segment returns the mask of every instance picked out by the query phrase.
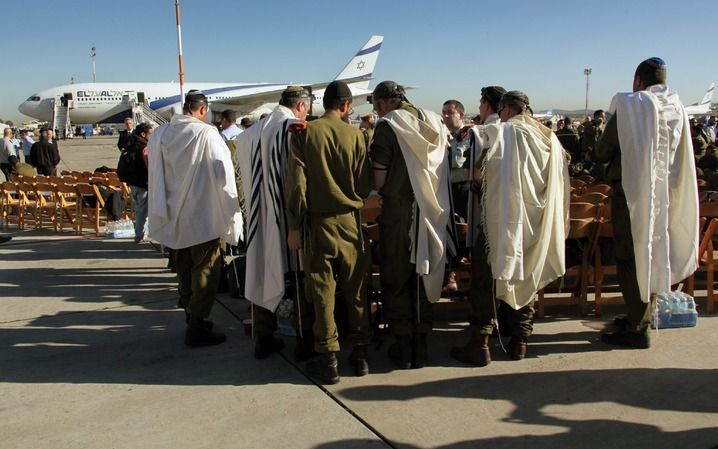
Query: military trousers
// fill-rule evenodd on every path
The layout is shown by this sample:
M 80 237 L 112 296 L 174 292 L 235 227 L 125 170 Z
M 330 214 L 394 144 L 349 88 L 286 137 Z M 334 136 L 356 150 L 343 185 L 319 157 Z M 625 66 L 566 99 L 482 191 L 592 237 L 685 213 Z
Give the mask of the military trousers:
M 348 334 L 346 338 L 348 344 L 352 346 L 368 344 L 371 338 L 371 333 L 366 296 L 365 276 L 370 264 L 370 255 L 362 236 L 358 211 L 334 215 L 309 214 L 306 224 L 304 247 L 305 290 L 308 299 L 314 306 L 314 323 L 315 351 L 323 353 L 340 351 L 337 328 L 334 317 L 337 282 L 339 282 L 347 310 Z
M 413 198 L 400 198 L 384 197 L 382 201 L 382 210 L 379 219 L 380 277 L 382 290 L 383 310 L 391 332 L 396 335 L 405 335 L 415 333 L 427 333 L 431 331 L 433 324 L 432 304 L 427 299 L 422 281 L 416 273 L 416 265 L 410 262 L 411 246 L 410 232 L 413 212 Z
M 481 334 L 490 335 L 497 324 L 497 315 L 501 300 L 495 297 L 494 282 L 486 248 L 486 237 L 483 229 L 480 225 L 475 232 L 476 237 L 471 249 L 471 281 L 469 295 L 471 306 L 470 321 L 471 325 L 476 326 Z M 509 306 L 504 307 L 508 324 L 511 328 L 511 334 L 527 337 L 532 334 L 535 309 L 533 300 L 529 304 L 517 310 Z
M 614 249 L 617 277 L 628 313 L 628 319 L 633 332 L 647 332 L 653 311 L 654 301 L 644 302 L 641 299 L 637 276 L 629 210 L 627 204 L 625 196 L 618 194 L 611 199 L 611 218 L 614 234 Z
M 220 238 L 185 248 L 172 251 L 174 262 L 178 277 L 178 287 L 181 303 L 185 309 L 191 316 L 201 318 L 208 318 L 213 305 L 221 274 L 221 268 L 223 253 L 223 244 Z

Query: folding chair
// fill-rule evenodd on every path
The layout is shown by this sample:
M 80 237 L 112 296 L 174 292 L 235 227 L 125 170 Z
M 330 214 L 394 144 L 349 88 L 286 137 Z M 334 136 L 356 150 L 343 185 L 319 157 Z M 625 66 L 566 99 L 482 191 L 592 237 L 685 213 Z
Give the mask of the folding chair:
M 34 187 L 35 193 L 38 223 L 39 229 L 43 229 L 43 224 L 45 216 L 54 226 L 54 230 L 57 231 L 58 225 L 57 221 L 58 203 L 54 185 L 47 183 L 37 183 Z
M 715 313 L 718 296 L 714 290 L 715 280 L 716 261 L 714 253 L 715 247 L 714 239 L 718 234 L 718 203 L 700 203 L 701 231 L 701 235 L 698 252 L 699 259 L 698 273 L 706 272 L 704 285 L 701 278 L 698 287 L 704 287 L 706 291 L 707 301 L 706 313 L 711 314 Z M 696 272 L 686 279 L 684 290 L 693 297 L 696 286 Z
M 604 194 L 599 192 L 586 192 L 581 195 L 572 198 L 572 202 L 585 203 L 589 203 L 593 204 L 598 205 L 606 202 L 608 197 Z
M 81 201 L 76 188 L 76 184 L 61 183 L 54 186 L 55 191 L 58 204 L 59 226 L 61 232 L 64 228 L 64 224 L 66 220 L 71 226 L 73 230 L 79 234 L 81 232 L 77 226 L 79 214 L 79 208 Z
M 589 261 L 591 252 L 595 243 L 598 205 L 590 203 L 571 203 L 569 212 L 570 220 L 570 226 L 566 241 L 566 248 L 567 252 L 566 261 L 567 265 L 565 274 L 542 289 L 538 292 L 538 316 L 543 317 L 546 306 L 571 305 L 578 305 L 582 315 L 586 315 L 588 306 L 587 295 L 591 269 Z M 571 292 L 571 297 L 561 296 L 566 291 Z M 576 253 L 576 257 L 570 257 L 574 252 Z
M 10 219 L 15 219 L 19 229 L 24 229 L 24 224 L 21 201 L 16 189 L 18 188 L 15 183 L 8 181 L 0 183 L 0 192 L 2 203 L 2 224 L 6 230 L 9 226 Z
M 77 229 L 78 233 L 82 233 L 83 228 L 88 227 L 95 230 L 96 235 L 100 236 L 100 225 L 101 217 L 105 204 L 103 199 L 96 185 L 81 183 L 77 183 L 76 188 L 79 202 L 78 221 Z M 85 219 L 89 222 L 85 225 Z
M 594 184 L 586 186 L 582 194 L 597 192 L 604 194 L 606 196 L 610 196 L 612 192 L 612 188 L 609 184 L 599 183 L 598 184 Z

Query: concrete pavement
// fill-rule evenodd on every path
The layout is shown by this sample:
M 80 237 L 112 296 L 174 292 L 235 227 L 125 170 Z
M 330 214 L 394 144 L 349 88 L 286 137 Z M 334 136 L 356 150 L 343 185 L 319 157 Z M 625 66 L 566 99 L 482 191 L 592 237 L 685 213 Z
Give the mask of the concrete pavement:
M 387 335 L 381 348 L 370 349 L 372 375 L 352 378 L 344 353 L 340 358 L 342 382 L 325 389 L 314 385 L 291 359 L 291 346 L 264 361 L 253 360 L 251 339 L 243 334 L 241 319 L 250 315 L 246 302 L 221 295 L 211 317 L 228 335 L 228 343 L 211 348 L 189 349 L 183 345 L 183 313 L 177 309 L 174 276 L 165 269 L 165 259 L 149 245 L 135 245 L 129 240 L 96 239 L 32 231 L 17 234 L 14 240 L 0 248 L 0 284 L 2 311 L 0 327 L 0 448 L 382 448 L 501 448 L 524 447 L 638 448 L 713 447 L 718 446 L 718 361 L 715 355 L 718 317 L 700 316 L 698 328 L 664 330 L 653 334 L 653 348 L 644 351 L 616 350 L 597 341 L 606 321 L 574 317 L 539 319 L 526 361 L 512 362 L 501 351 L 499 339 L 492 340 L 495 362 L 484 368 L 465 367 L 448 358 L 448 348 L 465 340 L 465 322 L 439 322 L 430 340 L 430 366 L 422 370 L 395 371 L 386 357 Z

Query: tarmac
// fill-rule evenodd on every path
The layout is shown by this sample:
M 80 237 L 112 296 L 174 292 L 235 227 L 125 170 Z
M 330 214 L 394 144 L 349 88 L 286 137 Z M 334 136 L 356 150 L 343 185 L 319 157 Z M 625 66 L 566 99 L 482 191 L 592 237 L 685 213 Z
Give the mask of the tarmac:
M 130 240 L 11 228 L 0 232 L 15 238 L 0 247 L 0 449 L 47 448 L 322 448 L 450 448 L 718 448 L 718 316 L 699 315 L 697 327 L 653 331 L 650 350 L 622 350 L 600 343 L 600 333 L 614 315 L 581 317 L 576 309 L 546 309 L 551 314 L 537 320 L 526 360 L 512 362 L 500 348 L 508 341 L 492 338 L 493 363 L 483 368 L 465 366 L 449 358 L 449 347 L 465 342 L 467 324 L 460 308 L 443 307 L 429 341 L 429 366 L 418 370 L 396 371 L 385 354 L 391 337 L 381 334 L 370 350 L 370 376 L 352 377 L 345 349 L 339 357 L 341 382 L 330 387 L 315 384 L 292 358 L 293 338 L 283 336 L 288 348 L 261 361 L 254 360 L 252 338 L 246 335 L 241 321 L 251 315 L 246 301 L 219 294 L 211 318 L 228 337 L 227 343 L 209 348 L 188 348 L 183 344 L 184 316 L 177 304 L 176 278 L 166 267 L 166 259 L 148 243 L 135 244 Z M 115 138 L 90 138 L 86 141 L 60 142 L 60 150 L 69 168 L 83 170 L 116 163 Z M 611 314 L 622 312 L 619 306 L 610 309 Z

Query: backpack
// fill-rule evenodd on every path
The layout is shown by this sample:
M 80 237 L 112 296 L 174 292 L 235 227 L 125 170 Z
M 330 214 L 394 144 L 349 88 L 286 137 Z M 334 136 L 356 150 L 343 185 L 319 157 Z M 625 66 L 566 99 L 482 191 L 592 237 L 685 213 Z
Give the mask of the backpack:
M 117 167 L 117 173 L 120 180 L 126 183 L 129 183 L 134 180 L 135 168 L 137 163 L 136 158 L 136 152 L 131 149 L 123 149 L 120 156 Z

